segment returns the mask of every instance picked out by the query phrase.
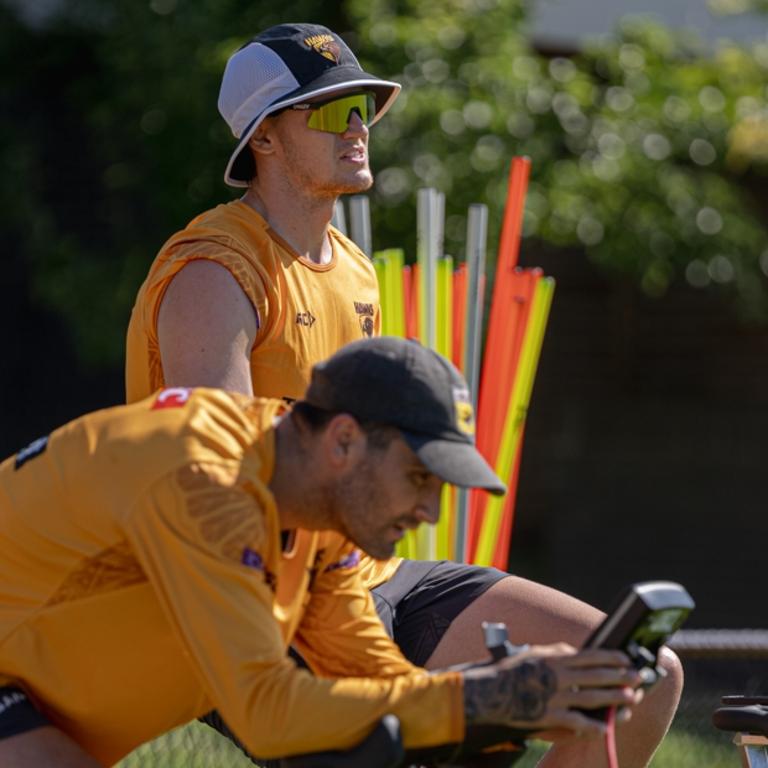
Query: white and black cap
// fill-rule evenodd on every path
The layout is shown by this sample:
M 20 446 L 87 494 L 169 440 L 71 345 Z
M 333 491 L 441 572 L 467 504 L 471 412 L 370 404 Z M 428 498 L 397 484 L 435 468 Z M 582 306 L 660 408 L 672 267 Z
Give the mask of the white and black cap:
M 224 177 L 227 184 L 237 187 L 246 187 L 254 172 L 253 160 L 246 144 L 263 119 L 279 109 L 317 97 L 352 88 L 370 91 L 375 95 L 376 111 L 369 125 L 378 121 L 393 103 L 402 87 L 397 83 L 383 80 L 363 71 L 353 53 L 339 36 L 324 26 L 309 24 L 283 24 L 269 28 L 258 35 L 232 55 L 226 64 L 219 95 L 218 108 L 239 143 L 230 158 Z
M 507 489 L 475 447 L 475 420 L 467 384 L 460 372 L 444 357 L 417 342 L 394 337 L 378 337 L 359 340 L 346 345 L 327 360 L 314 366 L 304 401 L 324 411 L 349 413 L 360 421 L 376 422 L 396 427 L 427 469 L 443 480 L 458 486 L 480 488 L 502 495 Z

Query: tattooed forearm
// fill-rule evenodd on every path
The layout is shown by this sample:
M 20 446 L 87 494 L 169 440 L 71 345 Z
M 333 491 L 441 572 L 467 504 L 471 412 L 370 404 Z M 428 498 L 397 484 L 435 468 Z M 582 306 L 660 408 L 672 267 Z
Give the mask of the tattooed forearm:
M 516 666 L 505 670 L 492 669 L 484 670 L 482 675 L 466 675 L 464 682 L 465 715 L 468 724 L 502 724 L 513 721 L 534 721 L 540 718 L 546 710 L 548 702 L 556 688 L 556 675 L 544 661 L 524 661 Z

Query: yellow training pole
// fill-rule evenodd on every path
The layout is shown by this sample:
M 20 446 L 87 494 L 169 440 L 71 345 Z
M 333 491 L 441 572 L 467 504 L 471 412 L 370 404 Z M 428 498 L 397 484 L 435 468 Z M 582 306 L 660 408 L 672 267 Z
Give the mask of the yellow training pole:
M 388 299 L 388 305 L 391 316 L 388 326 L 390 335 L 401 337 L 405 337 L 405 311 L 403 287 L 403 281 L 404 253 L 402 249 L 389 249 L 384 252 L 387 258 L 384 274 L 384 285 Z
M 534 295 L 528 325 L 526 329 L 517 370 L 506 414 L 495 470 L 498 476 L 507 482 L 511 477 L 517 452 L 520 447 L 520 438 L 528 407 L 555 285 L 553 278 L 543 278 L 538 281 Z M 474 561 L 478 565 L 491 565 L 504 507 L 504 497 L 490 496 L 487 503 Z
M 405 317 L 402 273 L 404 262 L 404 252 L 400 249 L 388 249 L 375 253 L 373 261 L 379 285 L 380 299 L 382 315 L 381 331 L 383 335 L 405 336 Z M 412 559 L 416 557 L 416 543 L 414 531 L 407 531 L 404 537 L 396 544 L 396 555 Z
M 389 335 L 390 313 L 387 309 L 388 293 L 386 283 L 386 271 L 388 259 L 385 252 L 379 252 L 374 255 L 372 260 L 376 274 L 379 287 L 379 295 L 381 311 L 381 335 Z

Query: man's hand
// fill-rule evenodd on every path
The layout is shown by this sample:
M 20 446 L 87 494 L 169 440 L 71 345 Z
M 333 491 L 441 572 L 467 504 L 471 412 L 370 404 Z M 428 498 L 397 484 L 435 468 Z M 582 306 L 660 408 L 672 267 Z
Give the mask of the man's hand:
M 602 720 L 590 717 L 581 710 L 599 709 L 612 706 L 622 708 L 622 719 L 628 719 L 631 707 L 642 699 L 642 691 L 636 690 L 642 680 L 626 655 L 618 651 L 598 650 L 578 651 L 566 644 L 538 646 L 489 666 L 472 668 L 464 672 L 464 700 L 467 725 L 500 725 L 538 733 L 564 730 L 572 734 L 595 735 L 602 732 L 605 726 Z

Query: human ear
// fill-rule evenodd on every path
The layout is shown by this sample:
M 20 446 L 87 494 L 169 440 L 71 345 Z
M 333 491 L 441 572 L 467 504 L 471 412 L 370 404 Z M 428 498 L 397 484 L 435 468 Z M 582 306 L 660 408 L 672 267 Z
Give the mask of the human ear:
M 264 155 L 274 153 L 274 144 L 272 136 L 271 123 L 273 122 L 267 117 L 258 127 L 249 140 L 249 146 L 253 152 Z
M 339 414 L 330 421 L 326 428 L 325 434 L 327 448 L 330 454 L 331 461 L 339 467 L 355 463 L 365 448 L 365 440 L 364 435 L 357 422 L 353 417 L 347 414 Z

